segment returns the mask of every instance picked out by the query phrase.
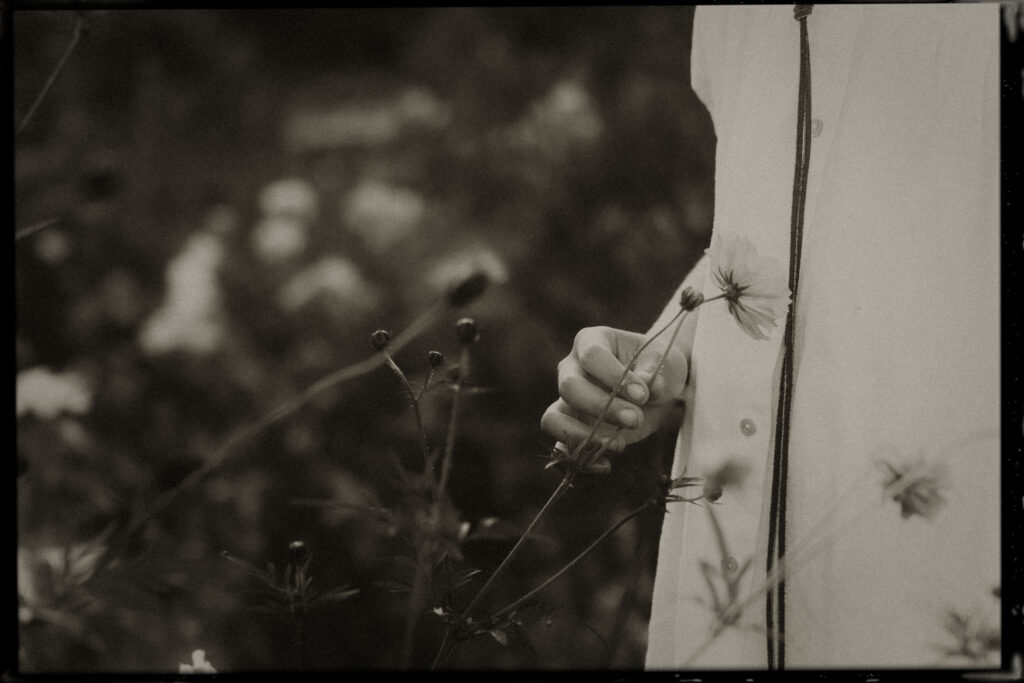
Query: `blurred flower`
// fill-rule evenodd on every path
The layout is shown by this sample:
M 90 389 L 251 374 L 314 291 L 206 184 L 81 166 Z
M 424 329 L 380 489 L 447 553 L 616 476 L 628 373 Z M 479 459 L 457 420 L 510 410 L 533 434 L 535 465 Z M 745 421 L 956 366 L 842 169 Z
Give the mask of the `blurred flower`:
M 473 245 L 447 255 L 435 262 L 427 271 L 424 278 L 428 286 L 439 292 L 446 292 L 465 281 L 476 273 L 482 273 L 487 276 L 490 284 L 500 285 L 508 281 L 508 271 L 502 259 L 492 250 L 481 245 Z
M 350 260 L 337 256 L 329 256 L 323 258 L 294 275 L 278 292 L 278 301 L 283 308 L 290 311 L 295 311 L 305 306 L 319 296 L 330 300 L 331 304 L 338 307 L 363 312 L 374 308 L 380 303 L 380 295 L 374 286 L 364 278 L 355 264 Z
M 191 664 L 179 663 L 179 673 L 184 674 L 214 674 L 218 672 L 206 658 L 205 650 L 197 649 L 192 652 L 191 657 Z
M 295 216 L 289 215 L 273 215 L 265 217 L 257 224 L 252 233 L 251 238 L 252 248 L 261 259 L 269 264 L 278 264 L 298 256 L 304 251 L 307 245 L 307 225 L 305 221 Z
M 584 86 L 576 80 L 564 80 L 555 84 L 543 98 L 533 103 L 528 115 L 510 128 L 509 135 L 513 144 L 536 148 L 545 153 L 559 155 L 564 154 L 572 145 L 593 142 L 603 133 L 603 124 L 599 114 Z
M 946 501 L 941 492 L 950 486 L 948 468 L 942 462 L 930 462 L 922 456 L 914 460 L 895 465 L 884 461 L 878 461 L 887 472 L 885 487 L 886 491 L 894 490 L 892 499 L 900 504 L 902 518 L 906 519 L 916 514 L 932 521 Z
M 723 293 L 728 303 L 729 311 L 748 335 L 757 340 L 768 340 L 767 332 L 776 325 L 776 321 L 784 317 L 790 302 L 790 295 L 783 266 L 777 259 L 759 256 L 752 242 L 747 238 L 734 235 L 723 236 L 717 231 L 707 252 L 709 256 L 712 275 L 716 285 Z
M 260 209 L 265 216 L 289 216 L 305 221 L 312 221 L 317 217 L 318 209 L 318 200 L 316 191 L 311 184 L 301 178 L 288 178 L 269 183 L 261 190 L 258 202 Z
M 437 129 L 446 126 L 451 120 L 451 109 L 427 88 L 413 85 L 392 98 L 357 102 L 346 102 L 336 107 L 320 109 L 310 108 L 297 110 L 287 118 L 284 129 L 284 136 L 287 146 L 297 150 L 328 149 L 343 146 L 374 146 L 387 144 L 395 140 L 408 125 Z
M 51 228 L 44 231 L 36 237 L 34 246 L 36 255 L 40 260 L 51 265 L 56 265 L 62 262 L 69 256 L 71 249 L 70 241 L 64 231 Z
M 372 349 L 379 352 L 385 350 L 388 346 L 391 340 L 391 335 L 387 330 L 379 329 L 371 334 L 370 343 Z
M 360 235 L 371 250 L 382 253 L 416 229 L 424 216 L 425 206 L 423 198 L 414 191 L 389 185 L 375 180 L 365 180 L 345 198 L 343 208 L 343 217 L 349 227 Z
M 83 414 L 90 411 L 93 393 L 84 377 L 74 371 L 55 373 L 45 367 L 37 366 L 18 373 L 16 380 L 16 413 L 17 417 L 32 413 L 44 419 L 53 419 L 62 413 Z
M 472 344 L 479 340 L 479 333 L 477 323 L 471 318 L 461 318 L 456 323 L 456 333 L 459 340 L 465 344 Z
M 451 110 L 429 90 L 419 86 L 406 88 L 399 97 L 397 104 L 398 112 L 405 123 L 410 123 L 432 128 L 439 128 L 445 126 L 451 119 Z
M 991 623 L 981 614 L 965 614 L 953 609 L 948 609 L 943 624 L 945 630 L 956 644 L 952 646 L 944 645 L 940 646 L 947 656 L 961 659 L 968 663 L 978 664 L 987 660 L 994 664 L 998 664 L 1001 648 L 1001 634 L 998 626 Z
M 166 270 L 167 291 L 163 302 L 143 324 L 140 336 L 140 343 L 144 351 L 151 354 L 166 353 L 177 349 L 194 353 L 209 353 L 219 345 L 223 335 L 220 289 L 217 272 L 224 256 L 222 243 L 216 235 L 200 232 L 191 236 L 181 251 L 169 263 Z

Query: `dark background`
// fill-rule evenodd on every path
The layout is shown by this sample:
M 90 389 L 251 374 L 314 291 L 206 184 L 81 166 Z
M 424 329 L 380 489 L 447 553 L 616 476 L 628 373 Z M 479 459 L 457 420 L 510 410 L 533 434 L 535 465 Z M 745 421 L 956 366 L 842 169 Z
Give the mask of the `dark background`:
M 427 349 L 457 355 L 452 323 L 462 314 L 475 317 L 483 335 L 473 350 L 472 384 L 492 389 L 465 402 L 455 456 L 451 491 L 459 513 L 476 528 L 488 517 L 513 534 L 524 527 L 560 479 L 542 458 L 553 444 L 539 429 L 540 415 L 556 396 L 555 371 L 579 327 L 601 324 L 645 331 L 707 244 L 712 215 L 713 133 L 706 111 L 689 89 L 691 7 L 614 8 L 14 11 L 14 123 L 22 121 L 82 21 L 84 34 L 52 88 L 15 142 L 16 363 L 18 375 L 41 368 L 81 379 L 92 397 L 86 410 L 52 414 L 20 407 L 17 425 L 20 666 L 24 671 L 174 672 L 199 647 L 219 671 L 295 668 L 288 616 L 253 610 L 258 582 L 219 556 L 222 549 L 257 566 L 286 564 L 293 539 L 309 545 L 315 587 L 354 585 L 359 595 L 314 611 L 308 620 L 306 665 L 315 668 L 373 668 L 394 665 L 406 598 L 373 585 L 404 570 L 392 559 L 402 551 L 358 511 L 306 505 L 308 498 L 357 505 L 391 496 L 387 464 L 416 455 L 415 428 L 397 379 L 385 369 L 341 386 L 264 432 L 158 516 L 114 567 L 92 570 L 75 548 L 121 526 L 197 467 L 232 433 L 326 374 L 370 355 L 367 338 L 378 327 L 399 332 L 440 293 L 436 264 L 451 258 L 454 273 L 480 262 L 503 280 L 467 309 L 453 312 L 396 358 L 414 379 L 422 379 Z M 448 664 L 468 668 L 642 667 L 660 516 L 646 514 L 627 526 L 543 594 L 545 618 L 517 632 L 506 647 L 485 636 L 457 648 Z M 584 480 L 561 501 L 487 601 L 498 608 L 548 576 L 643 497 L 642 482 L 670 463 L 674 435 L 670 429 L 616 458 L 611 475 Z M 195 268 L 218 247 L 223 255 L 212 276 L 219 339 L 205 346 L 144 343 L 145 331 L 167 301 L 169 263 Z M 265 193 L 283 178 L 317 203 L 275 226 L 305 238 L 292 252 L 254 249 L 261 223 L 288 210 Z M 335 257 L 334 287 L 286 306 L 280 292 L 326 257 Z M 466 544 L 466 566 L 492 570 L 511 543 L 501 537 Z M 415 662 L 428 665 L 444 627 L 428 613 L 420 624 Z M 430 396 L 423 405 L 429 433 L 441 441 L 449 400 Z

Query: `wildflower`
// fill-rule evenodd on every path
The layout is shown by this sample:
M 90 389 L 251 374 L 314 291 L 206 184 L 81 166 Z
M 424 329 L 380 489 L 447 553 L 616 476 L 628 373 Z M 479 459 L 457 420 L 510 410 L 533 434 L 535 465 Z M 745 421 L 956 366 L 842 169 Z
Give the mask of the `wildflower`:
M 748 335 L 757 340 L 768 340 L 767 332 L 776 325 L 776 321 L 784 317 L 790 302 L 790 295 L 782 264 L 776 259 L 760 256 L 749 239 L 733 235 L 724 237 L 716 233 L 708 250 L 711 270 L 716 286 L 720 289 L 728 303 L 729 311 Z
M 191 656 L 192 664 L 186 664 L 183 663 L 179 664 L 179 673 L 184 674 L 193 674 L 200 673 L 213 674 L 217 673 L 216 669 L 205 659 L 205 650 L 197 649 L 192 652 Z
M 344 220 L 347 226 L 361 236 L 372 251 L 381 254 L 414 232 L 419 226 L 426 213 L 426 202 L 420 194 L 410 189 L 395 186 L 375 180 L 364 180 L 344 200 L 342 211 Z
M 92 406 L 93 392 L 86 378 L 75 371 L 55 373 L 43 366 L 38 366 L 21 371 L 16 377 L 16 413 L 18 417 L 28 414 L 35 414 L 44 419 L 53 419 L 64 413 L 80 415 L 88 412 Z
M 704 295 L 692 287 L 687 287 L 682 290 L 679 303 L 682 309 L 686 311 L 692 311 L 704 301 Z
M 380 352 L 387 348 L 391 339 L 390 333 L 387 330 L 379 329 L 372 333 L 370 341 L 371 348 L 375 351 Z
M 442 366 L 444 361 L 444 357 L 442 353 L 438 351 L 429 351 L 427 357 L 428 364 L 431 369 L 436 369 Z
M 318 199 L 316 191 L 310 183 L 300 178 L 285 178 L 273 182 L 263 187 L 259 195 L 258 202 L 263 216 L 289 216 L 294 217 L 304 222 L 309 222 L 316 218 L 318 211 Z
M 465 344 L 472 344 L 479 340 L 479 332 L 475 321 L 471 318 L 461 318 L 456 323 L 456 332 L 460 341 Z
M 889 471 L 885 485 L 886 491 L 893 490 L 892 499 L 900 504 L 902 518 L 906 519 L 916 514 L 932 521 L 946 501 L 941 491 L 949 486 L 948 471 L 941 463 L 927 462 L 923 457 L 914 461 L 899 465 L 893 465 L 884 461 L 880 464 Z

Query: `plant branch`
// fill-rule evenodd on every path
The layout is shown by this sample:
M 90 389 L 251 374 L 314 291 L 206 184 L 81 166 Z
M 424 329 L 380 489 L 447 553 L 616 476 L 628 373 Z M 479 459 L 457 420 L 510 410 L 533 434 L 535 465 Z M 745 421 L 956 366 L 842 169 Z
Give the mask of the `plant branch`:
M 82 15 L 78 14 L 71 39 L 53 71 L 38 94 L 16 130 L 15 135 L 20 134 L 32 119 L 41 103 L 52 88 L 79 42 L 83 34 L 84 22 Z

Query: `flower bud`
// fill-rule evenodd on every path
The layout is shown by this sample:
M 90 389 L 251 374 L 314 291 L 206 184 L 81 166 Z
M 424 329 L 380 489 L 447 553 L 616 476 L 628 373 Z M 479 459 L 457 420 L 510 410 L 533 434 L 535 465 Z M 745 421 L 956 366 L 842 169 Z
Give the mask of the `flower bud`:
M 481 295 L 486 289 L 490 282 L 489 276 L 484 271 L 475 271 L 447 292 L 447 298 L 450 305 L 456 307 L 467 305 Z
M 379 352 L 387 348 L 391 339 L 390 333 L 387 330 L 379 329 L 372 333 L 370 341 L 370 345 L 373 350 Z
M 289 551 L 291 563 L 294 566 L 301 566 L 308 557 L 308 550 L 306 545 L 303 541 L 297 540 L 289 543 Z
M 479 332 L 475 321 L 471 318 L 462 318 L 456 322 L 456 332 L 459 339 L 462 343 L 467 344 L 475 343 L 479 338 Z
M 705 295 L 692 287 L 688 286 L 683 289 L 680 296 L 680 305 L 684 311 L 691 311 L 703 303 Z
M 431 369 L 435 369 L 440 368 L 444 361 L 444 357 L 442 353 L 438 351 L 430 351 L 427 356 L 428 365 Z

